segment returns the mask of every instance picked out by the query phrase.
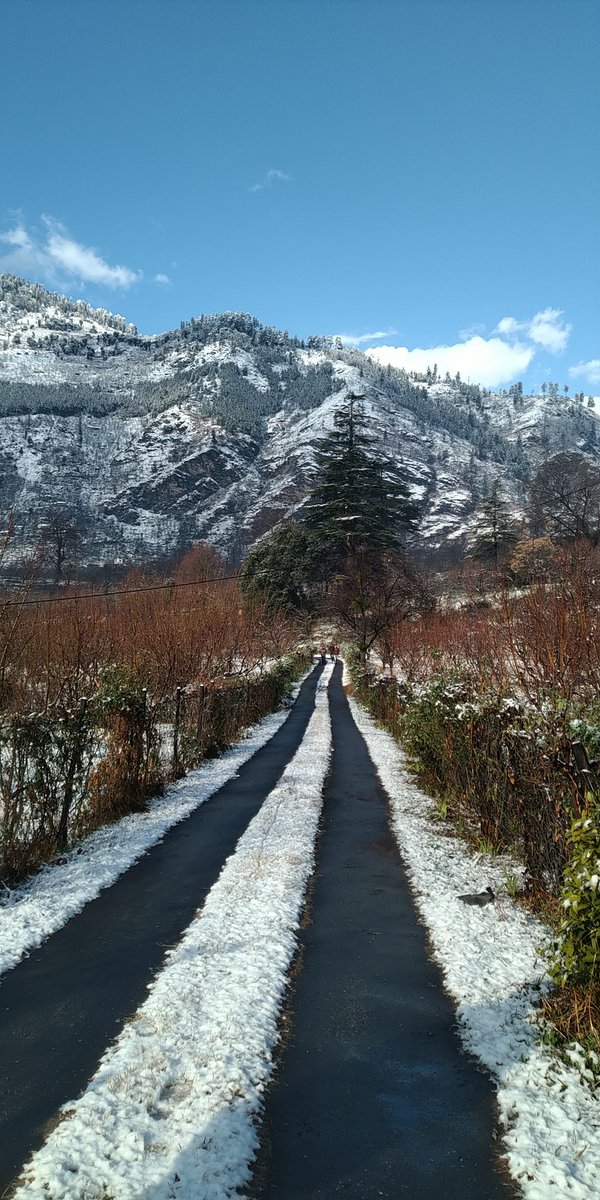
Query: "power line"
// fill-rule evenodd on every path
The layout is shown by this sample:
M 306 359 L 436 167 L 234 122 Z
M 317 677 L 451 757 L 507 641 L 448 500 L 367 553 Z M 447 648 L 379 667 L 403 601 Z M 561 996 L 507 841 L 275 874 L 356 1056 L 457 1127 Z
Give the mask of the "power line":
M 61 602 L 76 602 L 82 600 L 107 599 L 111 597 L 163 590 L 170 590 L 235 580 L 240 576 L 233 575 L 181 582 L 170 581 L 166 583 L 92 593 L 83 593 L 75 595 L 64 595 L 45 598 L 37 598 L 13 601 L 9 601 L 2 605 L 2 608 L 47 604 L 53 604 Z

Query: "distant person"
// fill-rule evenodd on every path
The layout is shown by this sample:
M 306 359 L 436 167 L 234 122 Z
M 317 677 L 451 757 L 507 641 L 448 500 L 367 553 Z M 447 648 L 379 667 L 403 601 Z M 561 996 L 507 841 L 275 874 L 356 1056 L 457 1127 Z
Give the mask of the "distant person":
M 320 652 L 321 662 L 322 663 L 326 663 L 327 660 L 326 649 L 325 647 L 322 647 Z
M 334 644 L 330 644 L 328 648 L 332 663 L 335 659 L 335 648 Z

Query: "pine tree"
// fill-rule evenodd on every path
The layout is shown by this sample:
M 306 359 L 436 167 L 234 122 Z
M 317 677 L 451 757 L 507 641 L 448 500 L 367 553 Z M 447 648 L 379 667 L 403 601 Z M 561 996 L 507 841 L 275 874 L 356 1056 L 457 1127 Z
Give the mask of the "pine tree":
M 496 477 L 492 484 L 489 496 L 481 505 L 476 527 L 471 555 L 480 560 L 492 562 L 497 569 L 500 558 L 506 554 L 518 540 L 519 535 L 516 522 L 511 514 L 509 505 L 502 495 L 499 481 Z
M 377 440 L 368 433 L 368 421 L 358 397 L 351 395 L 347 403 L 336 412 L 334 429 L 317 443 L 318 470 L 313 487 L 303 512 L 304 525 L 327 556 L 329 563 L 339 561 L 358 550 L 393 551 L 401 549 L 407 535 L 415 531 L 418 511 L 410 498 L 410 494 L 395 465 L 373 451 Z

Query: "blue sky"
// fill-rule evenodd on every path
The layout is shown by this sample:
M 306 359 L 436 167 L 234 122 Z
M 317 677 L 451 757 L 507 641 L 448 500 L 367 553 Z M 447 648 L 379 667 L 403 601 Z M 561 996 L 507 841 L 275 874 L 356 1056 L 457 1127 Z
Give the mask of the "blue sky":
M 599 252 L 600 3 L 589 0 L 186 0 L 2 0 L 0 267 L 122 313 L 144 332 L 157 332 L 201 312 L 239 309 L 301 336 L 319 332 L 362 338 L 361 347 L 384 346 L 381 357 L 415 368 L 431 358 L 491 385 L 519 378 L 534 386 L 549 378 L 589 392 L 600 391 Z

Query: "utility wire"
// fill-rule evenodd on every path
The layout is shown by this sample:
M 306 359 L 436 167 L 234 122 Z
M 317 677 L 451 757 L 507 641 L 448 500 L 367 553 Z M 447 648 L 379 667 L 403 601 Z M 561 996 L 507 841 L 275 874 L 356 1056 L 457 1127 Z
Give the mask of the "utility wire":
M 8 601 L 3 604 L 0 600 L 0 606 L 4 608 L 46 604 L 53 604 L 61 602 L 76 602 L 82 600 L 107 599 L 112 597 L 164 590 L 170 590 L 235 580 L 240 577 L 236 575 L 222 576 L 205 579 L 181 582 L 172 581 L 165 583 L 108 591 L 70 595 L 53 596 L 46 598 L 40 597 L 21 600 Z

